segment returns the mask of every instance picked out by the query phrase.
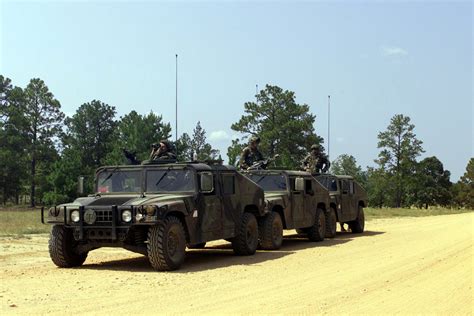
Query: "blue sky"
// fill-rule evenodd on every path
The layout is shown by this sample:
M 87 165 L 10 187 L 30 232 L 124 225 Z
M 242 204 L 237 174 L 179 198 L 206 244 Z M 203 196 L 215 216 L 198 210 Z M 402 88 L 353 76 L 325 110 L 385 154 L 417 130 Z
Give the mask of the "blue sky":
M 327 96 L 331 95 L 331 159 L 342 153 L 353 154 L 362 166 L 372 165 L 379 151 L 376 146 L 378 132 L 384 130 L 394 114 L 402 113 L 411 117 L 418 137 L 424 142 L 425 156 L 437 156 L 452 173 L 452 180 L 456 181 L 463 173 L 469 158 L 473 156 L 473 6 L 471 2 L 361 2 L 357 1 L 319 2 L 192 2 L 80 1 L 71 3 L 39 1 L 28 2 L 0 0 L 0 73 L 12 79 L 15 85 L 26 86 L 30 78 L 37 77 L 43 79 L 61 103 L 64 111 L 71 115 L 81 103 L 98 99 L 116 107 L 120 116 L 134 110 L 144 114 L 152 110 L 174 125 L 175 83 L 175 54 L 179 54 L 179 132 L 191 132 L 199 119 L 208 133 L 208 140 L 225 155 L 234 133 L 229 126 L 243 115 L 243 103 L 254 99 L 255 85 L 273 84 L 296 92 L 297 102 L 308 104 L 317 117 L 315 127 L 317 134 L 327 138 Z

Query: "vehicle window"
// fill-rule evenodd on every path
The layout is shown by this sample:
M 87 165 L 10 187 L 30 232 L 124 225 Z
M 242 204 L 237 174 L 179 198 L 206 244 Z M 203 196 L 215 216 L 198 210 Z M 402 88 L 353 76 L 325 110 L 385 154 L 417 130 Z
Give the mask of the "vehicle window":
M 287 190 L 287 186 L 285 176 L 277 174 L 253 174 L 249 176 L 249 178 L 260 186 L 266 191 L 283 191 Z M 292 183 L 294 189 L 294 179 L 290 179 L 290 183 Z
M 222 175 L 223 189 L 223 194 L 226 195 L 231 195 L 235 194 L 235 176 L 233 175 Z
M 354 183 L 353 181 L 349 181 L 349 192 L 350 194 L 354 194 L 355 192 L 354 187 Z
M 97 192 L 100 193 L 123 192 L 141 192 L 142 174 L 141 170 L 128 170 L 112 169 L 101 171 L 97 176 Z
M 146 192 L 164 192 L 195 191 L 194 172 L 190 170 L 148 170 L 146 178 Z
M 333 192 L 338 190 L 337 185 L 337 181 L 335 178 L 325 177 L 319 177 L 318 176 L 317 181 L 328 190 Z
M 343 180 L 341 181 L 342 183 L 342 193 L 346 194 L 349 193 L 349 182 L 347 180 Z
M 312 181 L 308 179 L 309 180 L 305 180 L 305 192 L 306 194 L 310 194 L 313 193 L 312 185 Z

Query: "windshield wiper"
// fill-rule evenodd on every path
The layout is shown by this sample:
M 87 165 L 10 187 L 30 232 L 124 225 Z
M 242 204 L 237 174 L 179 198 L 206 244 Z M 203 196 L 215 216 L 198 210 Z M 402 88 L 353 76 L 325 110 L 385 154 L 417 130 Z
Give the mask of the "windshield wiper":
M 168 173 L 170 170 L 169 168 L 168 170 L 163 173 L 163 174 L 155 184 L 155 187 L 159 187 L 158 186 L 164 178 Z
M 100 184 L 101 185 L 103 185 L 106 181 L 110 179 L 114 173 L 118 170 L 118 166 L 114 168 L 111 172 Z

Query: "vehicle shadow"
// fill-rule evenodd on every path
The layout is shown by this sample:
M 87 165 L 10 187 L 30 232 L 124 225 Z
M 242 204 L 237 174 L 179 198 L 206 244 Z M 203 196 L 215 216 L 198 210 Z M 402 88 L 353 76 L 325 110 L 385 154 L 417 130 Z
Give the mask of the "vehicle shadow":
M 335 238 L 325 240 L 321 242 L 310 242 L 306 237 L 296 234 L 285 235 L 281 249 L 270 251 L 262 250 L 258 250 L 256 254 L 252 256 L 238 256 L 234 255 L 231 244 L 224 241 L 218 244 L 209 246 L 203 249 L 187 249 L 185 262 L 179 270 L 167 273 L 180 273 L 197 272 L 207 270 L 217 269 L 234 265 L 250 265 L 259 264 L 267 261 L 274 260 L 293 254 L 298 251 L 309 248 L 328 247 L 349 242 L 354 238 L 362 236 L 372 236 L 385 233 L 368 231 L 361 234 L 342 233 L 338 233 Z M 77 269 L 128 271 L 131 272 L 156 272 L 150 265 L 147 257 L 141 257 L 131 258 L 95 263 L 85 264 Z

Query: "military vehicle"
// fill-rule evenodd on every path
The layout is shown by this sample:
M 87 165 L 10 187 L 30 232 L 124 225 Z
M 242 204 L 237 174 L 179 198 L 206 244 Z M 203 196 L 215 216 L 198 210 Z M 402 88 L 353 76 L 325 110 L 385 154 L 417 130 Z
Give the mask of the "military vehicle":
M 283 229 L 296 229 L 301 233 L 308 237 L 310 241 L 322 241 L 326 234 L 326 213 L 329 209 L 329 195 L 327 190 L 312 177 L 310 173 L 299 171 L 261 170 L 254 170 L 243 172 L 246 176 L 264 189 L 266 208 L 269 212 L 265 217 L 259 218 L 259 235 L 260 247 L 263 249 L 277 249 L 281 246 L 282 242 Z
M 350 176 L 325 174 L 316 174 L 314 176 L 322 185 L 328 189 L 331 201 L 330 204 L 331 209 L 335 211 L 330 214 L 330 216 L 335 216 L 338 223 L 347 223 L 352 233 L 360 233 L 364 232 L 365 220 L 363 208 L 367 206 L 367 194 L 363 187 Z
M 238 172 L 231 166 L 225 166 L 218 163 L 167 163 L 100 167 L 97 171 L 95 180 L 96 194 L 79 198 L 72 202 L 50 208 L 46 217 L 42 209 L 42 221 L 53 225 L 49 243 L 49 250 L 52 261 L 59 267 L 70 267 L 83 265 L 89 251 L 102 247 L 119 247 L 148 256 L 151 266 L 157 270 L 173 270 L 179 268 L 184 260 L 186 247 L 203 247 L 207 241 L 226 239 L 231 241 L 234 252 L 238 255 L 253 255 L 258 247 L 258 226 L 257 217 L 265 216 L 264 193 L 261 188 Z

